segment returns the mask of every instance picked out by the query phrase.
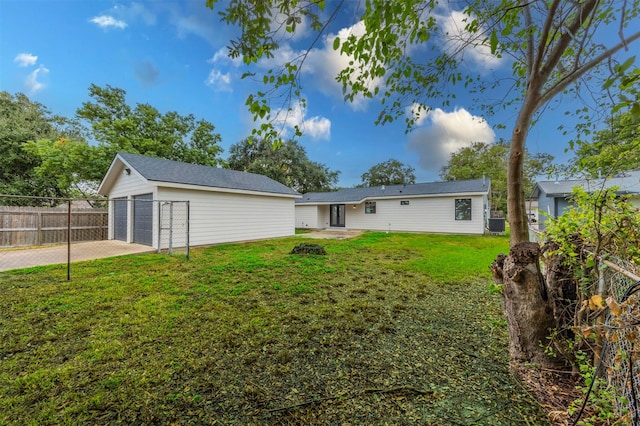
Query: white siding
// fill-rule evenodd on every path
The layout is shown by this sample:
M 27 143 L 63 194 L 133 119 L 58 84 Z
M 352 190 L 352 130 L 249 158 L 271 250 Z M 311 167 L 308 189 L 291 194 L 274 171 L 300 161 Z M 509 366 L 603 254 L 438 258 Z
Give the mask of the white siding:
M 155 186 L 147 184 L 145 180 L 139 176 L 134 172 L 128 175 L 122 172 L 114 184 L 109 194 L 109 198 L 114 198 L 131 196 L 144 194 L 149 192 L 155 193 Z
M 295 227 L 303 229 L 314 229 L 325 228 L 321 224 L 319 227 L 318 217 L 318 213 L 319 207 L 315 205 L 299 205 L 295 207 Z
M 386 231 L 427 232 L 438 233 L 484 234 L 486 219 L 485 215 L 486 201 L 482 195 L 459 195 L 457 196 L 413 198 L 403 199 L 409 201 L 409 205 L 401 205 L 402 199 L 386 199 L 370 200 L 376 202 L 376 214 L 365 214 L 365 203 L 355 205 L 345 204 L 345 229 L 360 229 Z M 456 198 L 467 198 L 472 200 L 472 215 L 471 220 L 455 220 L 455 202 Z M 329 227 L 329 206 L 321 205 L 318 209 L 318 227 Z
M 330 225 L 330 206 L 328 205 L 320 205 L 322 206 L 318 206 L 318 228 L 322 229 L 323 228 L 328 228 Z
M 156 190 L 155 186 L 147 184 L 146 181 L 134 172 L 127 174 L 123 171 L 118 177 L 109 194 L 110 199 L 125 197 L 130 201 L 127 204 L 127 215 L 128 219 L 127 230 L 127 242 L 133 242 L 133 197 L 142 194 L 153 193 L 155 198 Z M 114 239 L 113 207 L 113 203 L 109 204 L 109 220 L 108 231 L 109 239 Z M 157 216 L 154 209 L 153 229 L 156 229 Z M 156 236 L 154 235 L 153 247 L 156 247 Z
M 295 222 L 294 199 L 289 197 L 267 196 L 191 190 L 168 188 L 159 188 L 158 198 L 165 200 L 190 200 L 190 245 L 194 246 L 230 242 L 273 238 L 278 237 L 295 235 Z

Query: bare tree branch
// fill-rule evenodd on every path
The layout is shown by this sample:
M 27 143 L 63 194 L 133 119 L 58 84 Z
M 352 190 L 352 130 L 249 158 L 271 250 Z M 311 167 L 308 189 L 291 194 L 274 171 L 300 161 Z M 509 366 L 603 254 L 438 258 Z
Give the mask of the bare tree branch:
M 531 61 L 531 72 L 529 75 L 531 79 L 534 71 L 538 70 L 543 62 L 547 46 L 550 45 L 550 32 L 553 25 L 553 20 L 556 15 L 559 6 L 562 0 L 555 0 L 551 5 L 540 36 L 537 54 L 535 57 L 535 62 Z M 534 48 L 535 42 L 532 34 L 528 41 L 529 45 L 529 49 L 533 50 Z
M 574 71 L 568 74 L 548 89 L 539 99 L 539 105 L 547 102 L 560 93 L 570 85 L 589 71 L 607 59 L 613 56 L 617 52 L 626 47 L 628 44 L 640 39 L 640 30 L 629 37 L 597 56 Z
M 548 81 L 549 77 L 560 61 L 570 42 L 574 39 L 575 35 L 584 23 L 584 16 L 590 16 L 597 4 L 599 0 L 588 0 L 579 9 L 573 21 L 566 27 L 566 31 L 562 33 L 557 43 L 548 56 L 546 63 L 540 69 L 540 77 L 543 82 Z M 541 39 L 539 43 L 546 43 L 546 40 Z

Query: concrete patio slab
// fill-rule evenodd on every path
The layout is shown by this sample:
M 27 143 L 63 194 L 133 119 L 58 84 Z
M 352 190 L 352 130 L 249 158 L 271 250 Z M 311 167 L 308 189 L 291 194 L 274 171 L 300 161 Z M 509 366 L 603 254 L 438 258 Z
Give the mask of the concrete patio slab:
M 325 229 L 323 230 L 317 230 L 307 233 L 298 234 L 298 236 L 307 238 L 322 239 L 346 239 L 355 237 L 361 234 L 364 231 L 358 230 L 347 230 Z
M 13 269 L 19 269 L 36 266 L 67 263 L 68 249 L 67 245 L 57 245 L 48 247 L 5 249 L 0 250 L 0 271 L 5 271 Z M 71 244 L 71 261 L 74 262 L 130 254 L 150 252 L 156 252 L 152 247 L 115 240 L 107 240 L 105 241 L 96 241 L 75 243 Z

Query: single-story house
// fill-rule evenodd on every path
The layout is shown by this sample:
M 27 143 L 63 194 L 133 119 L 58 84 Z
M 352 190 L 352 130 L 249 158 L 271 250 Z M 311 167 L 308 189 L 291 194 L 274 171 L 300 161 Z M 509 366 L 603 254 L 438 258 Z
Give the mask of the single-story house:
M 486 231 L 489 208 L 490 182 L 488 178 L 475 180 L 455 181 L 369 187 L 344 189 L 333 192 L 308 193 L 295 200 L 295 228 L 324 229 L 329 228 L 416 232 L 482 234 Z
M 192 246 L 290 236 L 295 234 L 295 213 L 294 200 L 301 195 L 285 185 L 262 175 L 119 152 L 112 162 L 98 190 L 99 194 L 109 196 L 109 238 L 148 245 L 158 249 L 165 248 L 168 243 L 166 230 L 171 227 L 171 236 L 177 240 L 187 232 L 188 238 L 185 244 Z M 167 210 L 174 203 L 175 209 Z
M 564 213 L 571 205 L 571 196 L 575 187 L 582 187 L 588 192 L 603 188 L 618 187 L 617 193 L 631 195 L 630 202 L 640 208 L 640 171 L 629 171 L 607 179 L 591 179 L 555 181 L 545 181 L 537 182 L 533 190 L 530 198 L 538 201 L 538 213 L 539 229 L 546 229 L 546 222 L 552 218 L 556 218 Z

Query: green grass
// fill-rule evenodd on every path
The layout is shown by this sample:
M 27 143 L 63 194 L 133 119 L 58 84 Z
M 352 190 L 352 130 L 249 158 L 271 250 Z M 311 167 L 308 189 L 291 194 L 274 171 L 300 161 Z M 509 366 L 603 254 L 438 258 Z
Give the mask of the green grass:
M 67 283 L 65 267 L 53 266 L 4 273 L 0 278 L 0 424 L 171 424 L 435 424 L 540 424 L 546 421 L 544 414 L 508 373 L 507 339 L 498 296 L 489 292 L 489 263 L 509 246 L 506 238 L 409 234 L 365 233 L 351 240 L 315 240 L 327 249 L 327 256 L 300 256 L 287 254 L 303 237 L 192 249 L 190 260 L 151 253 L 73 264 L 73 280 Z

